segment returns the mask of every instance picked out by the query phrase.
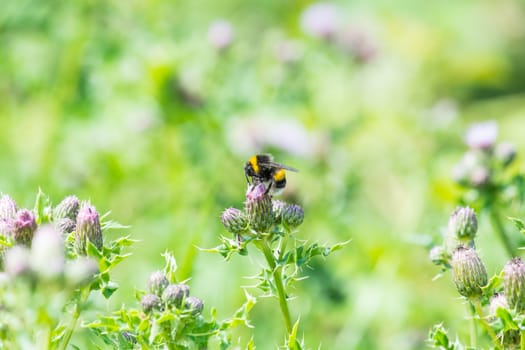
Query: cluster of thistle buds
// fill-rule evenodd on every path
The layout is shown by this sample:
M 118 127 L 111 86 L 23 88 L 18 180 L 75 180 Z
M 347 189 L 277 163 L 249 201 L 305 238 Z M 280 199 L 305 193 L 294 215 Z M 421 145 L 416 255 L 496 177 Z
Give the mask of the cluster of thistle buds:
M 229 208 L 224 211 L 222 215 L 222 222 L 225 228 L 239 238 L 248 237 L 257 237 L 260 235 L 271 233 L 273 228 L 277 226 L 282 225 L 291 230 L 299 226 L 304 220 L 304 211 L 299 205 L 293 204 L 288 204 L 282 201 L 273 199 L 266 187 L 262 182 L 257 184 L 249 185 L 246 194 L 246 199 L 244 211 L 234 208 Z
M 102 249 L 102 233 L 98 213 L 95 208 L 87 203 L 80 203 L 77 197 L 73 196 L 67 197 L 54 208 L 50 207 L 46 208 L 47 221 L 38 217 L 36 212 L 25 208 L 19 208 L 14 200 L 7 195 L 0 196 L 0 232 L 2 259 L 3 268 L 6 275 L 13 278 L 19 276 L 30 276 L 45 279 L 63 279 L 75 285 L 83 284 L 98 272 L 98 266 L 95 261 L 86 257 L 82 257 L 66 263 L 67 237 L 71 234 L 75 234 L 74 240 L 78 255 L 86 255 L 85 245 L 87 240 L 91 241 L 98 249 Z
M 161 271 L 156 271 L 150 275 L 148 282 L 148 287 L 149 293 L 144 295 L 141 300 L 141 305 L 144 312 L 149 314 L 155 311 L 174 310 L 178 310 L 180 313 L 187 314 L 194 316 L 200 315 L 203 309 L 203 303 L 201 299 L 189 295 L 190 289 L 188 285 L 184 284 L 178 284 L 170 283 L 165 273 Z
M 516 157 L 516 150 L 513 144 L 506 142 L 496 143 L 498 128 L 495 121 L 488 121 L 472 125 L 468 130 L 466 134 L 465 141 L 469 149 L 463 156 L 461 160 L 454 169 L 453 175 L 456 182 L 466 187 L 480 189 L 493 187 L 499 177 L 499 173 L 507 168 L 512 164 Z
M 458 292 L 472 303 L 482 303 L 489 300 L 489 318 L 492 322 L 490 326 L 497 332 L 502 345 L 506 344 L 510 347 L 515 341 L 520 342 L 520 334 L 498 326 L 498 309 L 504 309 L 513 317 L 525 318 L 525 264 L 521 258 L 513 258 L 503 267 L 501 285 L 495 282 L 489 287 L 489 278 L 484 264 L 477 252 L 474 242 L 478 227 L 477 219 L 474 211 L 468 207 L 460 207 L 453 212 L 449 221 L 447 236 L 444 244 L 433 248 L 430 253 L 430 258 L 434 263 L 452 271 L 452 278 Z

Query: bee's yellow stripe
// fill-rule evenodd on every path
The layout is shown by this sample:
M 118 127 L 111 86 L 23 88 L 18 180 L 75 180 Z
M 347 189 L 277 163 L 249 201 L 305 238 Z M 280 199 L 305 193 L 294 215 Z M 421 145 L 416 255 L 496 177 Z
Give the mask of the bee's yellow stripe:
M 257 156 L 252 156 L 249 160 L 250 163 L 255 173 L 259 173 L 259 166 L 257 160 Z
M 283 181 L 285 178 L 285 171 L 284 169 L 280 169 L 276 171 L 273 176 L 274 180 L 278 182 L 281 181 Z

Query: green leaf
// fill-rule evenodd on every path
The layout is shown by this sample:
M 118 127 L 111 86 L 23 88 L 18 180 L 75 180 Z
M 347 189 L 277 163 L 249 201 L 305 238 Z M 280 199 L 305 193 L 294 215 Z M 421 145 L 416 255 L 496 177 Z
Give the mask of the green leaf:
M 165 259 L 166 264 L 164 268 L 164 271 L 168 279 L 171 283 L 175 283 L 177 281 L 176 276 L 176 272 L 178 268 L 178 266 L 175 258 L 172 253 L 171 253 L 167 251 L 162 254 L 162 255 Z
M 502 270 L 499 274 L 495 274 L 488 282 L 486 286 L 482 287 L 483 293 L 485 295 L 493 295 L 500 287 L 502 283 L 503 279 L 503 272 Z
M 43 193 L 43 191 L 39 188 L 37 196 L 35 201 L 34 212 L 36 216 L 36 222 L 40 225 L 51 221 L 52 206 L 49 197 Z
M 508 217 L 509 220 L 511 220 L 520 232 L 521 233 L 525 234 L 525 222 L 522 220 L 518 218 L 512 217 Z
M 434 325 L 434 326 L 430 332 L 429 337 L 434 347 L 448 350 L 452 350 L 453 348 L 450 344 L 450 342 L 447 331 L 446 331 L 442 325 L 443 324 L 437 324 L 439 325 Z
M 101 291 L 105 298 L 108 299 L 110 298 L 113 293 L 117 290 L 119 286 L 118 285 L 116 282 L 111 281 L 102 287 Z
M 503 324 L 505 332 L 506 331 L 511 330 L 515 330 L 519 329 L 519 328 L 518 324 L 514 321 L 512 316 L 509 311 L 504 308 L 498 307 L 496 311 L 496 315 L 500 318 Z

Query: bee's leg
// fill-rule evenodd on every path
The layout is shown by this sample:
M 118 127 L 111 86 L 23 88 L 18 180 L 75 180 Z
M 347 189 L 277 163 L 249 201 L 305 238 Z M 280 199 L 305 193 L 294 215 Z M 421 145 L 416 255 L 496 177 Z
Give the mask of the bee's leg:
M 272 187 L 273 183 L 274 182 L 270 182 L 267 189 L 266 188 L 265 194 L 268 194 L 270 191 Z

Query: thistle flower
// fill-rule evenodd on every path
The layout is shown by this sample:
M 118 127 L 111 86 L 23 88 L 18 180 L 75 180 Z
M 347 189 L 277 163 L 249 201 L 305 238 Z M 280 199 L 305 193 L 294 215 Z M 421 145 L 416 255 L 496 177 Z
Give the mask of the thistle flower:
M 457 207 L 450 217 L 449 221 L 448 226 L 449 235 L 451 235 L 455 238 L 461 243 L 471 245 L 471 243 L 474 239 L 476 235 L 478 228 L 477 218 L 474 210 L 469 207 Z
M 86 245 L 88 240 L 95 245 L 98 250 L 101 250 L 103 246 L 103 240 L 101 227 L 99 219 L 99 215 L 95 207 L 88 204 L 82 206 L 79 210 L 76 221 L 75 241 L 79 254 L 86 254 Z
M 248 222 L 243 212 L 235 208 L 228 208 L 222 213 L 221 220 L 225 228 L 230 232 L 234 234 L 240 234 L 246 231 L 248 227 Z
M 81 286 L 89 282 L 99 271 L 98 263 L 94 260 L 90 258 L 84 257 L 79 257 L 70 263 L 66 265 L 65 272 L 65 276 L 66 280 L 70 285 L 75 286 Z
M 215 49 L 219 51 L 223 51 L 229 47 L 232 43 L 234 38 L 234 31 L 229 21 L 223 20 L 215 20 L 210 26 L 208 30 L 208 39 L 210 43 Z
M 38 276 L 47 279 L 51 279 L 59 277 L 63 273 L 65 266 L 65 261 L 64 242 L 61 234 L 51 225 L 43 225 L 36 232 L 32 242 L 30 260 L 31 269 L 36 272 Z
M 13 238 L 17 244 L 22 244 L 28 246 L 30 245 L 34 234 L 37 228 L 37 225 L 34 214 L 30 211 L 26 209 L 21 209 L 16 213 L 16 217 L 13 223 L 12 232 Z
M 314 37 L 329 40 L 333 38 L 338 28 L 339 17 L 337 8 L 333 4 L 320 2 L 311 5 L 305 9 L 301 16 L 301 26 L 304 32 Z
M 193 315 L 197 315 L 201 313 L 203 309 L 203 304 L 202 300 L 196 297 L 191 296 L 185 299 L 185 305 L 186 309 L 190 310 Z
M 491 177 L 491 170 L 484 166 L 480 166 L 473 169 L 470 175 L 470 182 L 472 186 L 477 187 L 481 187 L 485 186 L 490 183 Z
M 460 246 L 453 252 L 451 261 L 453 280 L 458 292 L 462 295 L 468 298 L 473 298 L 480 297 L 482 293 L 482 289 L 481 288 L 487 284 L 488 280 L 487 272 L 483 263 L 473 248 Z
M 16 277 L 26 273 L 30 270 L 29 259 L 30 255 L 29 251 L 26 247 L 20 246 L 14 246 L 6 251 L 4 259 L 5 270 L 8 275 L 12 277 Z
M 498 308 L 507 309 L 509 309 L 509 307 L 507 299 L 504 293 L 495 293 L 490 300 L 489 309 L 489 313 L 492 317 L 496 316 Z
M 488 121 L 472 124 L 469 128 L 465 136 L 465 141 L 468 146 L 472 149 L 477 149 L 488 150 L 493 147 L 497 137 L 498 131 L 498 124 L 494 121 Z
M 3 195 L 0 199 L 0 220 L 10 220 L 15 218 L 17 211 L 17 207 L 16 203 L 12 198 L 7 195 Z
M 172 284 L 167 287 L 162 294 L 162 300 L 168 305 L 173 305 L 177 307 L 181 306 L 182 302 L 189 294 L 189 286 L 182 284 Z
M 521 258 L 513 258 L 504 266 L 503 271 L 504 276 L 503 280 L 504 290 L 510 308 L 515 309 L 521 312 L 525 310 L 525 264 Z
M 59 219 L 59 221 L 55 223 L 55 226 L 58 231 L 64 236 L 66 236 L 72 232 L 75 231 L 76 227 L 76 221 L 66 217 L 66 218 Z
M 505 167 L 511 164 L 514 160 L 516 156 L 516 149 L 514 145 L 512 143 L 508 142 L 503 142 L 496 145 L 495 152 L 494 154 L 497 160 Z
M 153 294 L 147 294 L 142 297 L 141 301 L 141 305 L 143 309 L 144 312 L 148 313 L 150 312 L 154 309 L 160 309 L 161 307 L 161 301 L 159 297 L 157 295 Z
M 438 265 L 449 266 L 451 257 L 450 255 L 443 246 L 435 246 L 430 250 L 429 255 L 430 260 L 436 265 Z
M 282 217 L 284 223 L 288 226 L 293 228 L 298 226 L 303 222 L 304 218 L 304 211 L 302 207 L 298 205 L 292 204 L 288 205 L 286 205 L 283 210 Z
M 167 277 L 164 272 L 160 271 L 156 271 L 151 274 L 148 281 L 148 288 L 150 292 L 159 296 L 161 295 L 165 288 L 169 285 L 169 281 Z
M 273 200 L 272 203 L 272 210 L 274 218 L 274 223 L 277 224 L 281 224 L 283 220 L 283 213 L 287 205 L 284 201 L 278 200 Z
M 249 186 L 246 194 L 245 211 L 248 220 L 251 228 L 258 233 L 263 233 L 268 231 L 273 224 L 274 220 L 272 212 L 272 202 L 270 197 L 267 193 L 265 185 L 261 183 L 260 184 Z
M 80 202 L 76 196 L 68 196 L 63 199 L 53 210 L 53 218 L 56 220 L 61 219 L 68 218 L 74 221 L 76 218 L 79 211 L 80 206 Z

